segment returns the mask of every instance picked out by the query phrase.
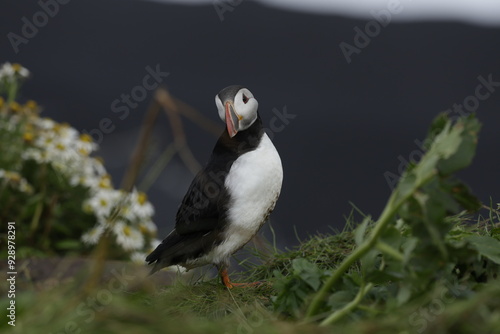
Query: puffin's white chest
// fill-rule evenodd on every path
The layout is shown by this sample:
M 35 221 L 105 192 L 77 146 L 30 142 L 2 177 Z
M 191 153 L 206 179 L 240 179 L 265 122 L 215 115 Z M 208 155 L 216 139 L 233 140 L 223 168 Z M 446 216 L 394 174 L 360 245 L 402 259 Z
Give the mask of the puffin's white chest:
M 241 156 L 234 162 L 225 181 L 225 185 L 230 195 L 230 199 L 228 214 L 228 224 L 225 234 L 225 241 L 217 247 L 215 257 L 222 257 L 229 256 L 248 242 L 257 232 L 274 206 L 280 194 L 283 177 L 283 171 L 280 157 L 268 136 L 264 134 L 259 145 L 256 149 Z
M 241 156 L 234 162 L 225 181 L 225 185 L 230 195 L 231 201 L 229 205 L 229 224 L 254 231 L 259 228 L 262 220 L 274 206 L 281 189 L 283 176 L 281 160 L 277 151 L 268 136 L 264 134 L 259 145 L 256 149 Z

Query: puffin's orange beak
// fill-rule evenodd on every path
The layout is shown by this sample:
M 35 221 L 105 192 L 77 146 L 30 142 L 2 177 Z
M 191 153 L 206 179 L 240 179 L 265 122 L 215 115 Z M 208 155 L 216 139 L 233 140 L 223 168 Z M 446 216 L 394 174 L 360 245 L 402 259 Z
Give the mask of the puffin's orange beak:
M 225 119 L 228 133 L 231 138 L 235 136 L 237 134 L 239 126 L 239 121 L 240 117 L 238 116 L 234 110 L 234 105 L 229 101 L 225 103 Z

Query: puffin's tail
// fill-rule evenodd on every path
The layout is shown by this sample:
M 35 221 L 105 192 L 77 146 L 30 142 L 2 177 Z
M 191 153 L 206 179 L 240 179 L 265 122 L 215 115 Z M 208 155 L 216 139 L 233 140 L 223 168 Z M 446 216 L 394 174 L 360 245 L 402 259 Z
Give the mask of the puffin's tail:
M 177 263 L 172 263 L 173 254 L 172 254 L 176 247 L 175 246 L 179 240 L 179 236 L 174 229 L 158 246 L 157 246 L 155 250 L 148 255 L 145 260 L 149 265 L 155 263 L 149 274 L 151 275 L 163 268 L 176 264 Z
M 149 265 L 155 263 L 152 269 L 150 275 L 165 267 L 184 263 L 188 260 L 197 258 L 209 252 L 218 242 L 218 233 L 212 233 L 204 231 L 185 235 L 181 235 L 174 229 L 151 254 L 146 257 L 146 261 Z

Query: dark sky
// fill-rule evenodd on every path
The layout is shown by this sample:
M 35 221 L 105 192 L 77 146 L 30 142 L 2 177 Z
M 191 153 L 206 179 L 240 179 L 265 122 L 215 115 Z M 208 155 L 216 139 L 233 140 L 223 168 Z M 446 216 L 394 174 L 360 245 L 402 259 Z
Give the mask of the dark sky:
M 419 153 L 419 147 L 414 141 L 424 139 L 430 121 L 440 112 L 468 102 L 468 108 L 476 111 L 483 124 L 477 155 L 471 167 L 460 175 L 483 201 L 500 201 L 499 173 L 500 169 L 500 86 L 494 86 L 500 79 L 500 29 L 476 26 L 454 22 L 433 22 L 391 23 L 385 27 L 373 30 L 368 40 L 355 35 L 371 21 L 334 16 L 304 14 L 273 9 L 245 1 L 221 20 L 212 6 L 187 7 L 128 0 L 74 0 L 59 6 L 45 22 L 40 5 L 31 0 L 3 0 L 0 4 L 0 61 L 20 62 L 34 74 L 23 90 L 24 97 L 34 99 L 44 107 L 43 115 L 72 124 L 77 129 L 90 131 L 98 126 L 102 118 L 109 118 L 115 127 L 112 133 L 104 135 L 101 152 L 117 186 L 122 177 L 138 133 L 138 129 L 152 96 L 151 90 L 123 120 L 113 111 L 112 102 L 142 85 L 148 67 L 169 73 L 162 82 L 176 97 L 190 104 L 206 116 L 219 123 L 213 96 L 222 88 L 232 84 L 242 84 L 251 90 L 259 102 L 261 116 L 267 126 L 277 110 L 295 116 L 276 133 L 273 140 L 282 158 L 284 169 L 284 183 L 281 197 L 272 218 L 279 244 L 295 244 L 294 225 L 301 235 L 330 231 L 329 226 L 341 228 L 352 201 L 365 212 L 378 217 L 391 191 L 384 176 L 386 172 L 398 174 L 399 162 Z M 148 193 L 157 211 L 155 219 L 163 235 L 173 227 L 176 209 L 193 176 L 178 159 L 174 159 Z M 216 138 L 185 121 L 188 143 L 201 164 L 208 159 Z M 151 150 L 160 151 L 172 137 L 162 116 Z M 9 32 L 21 36 L 26 22 L 38 22 L 37 32 L 23 31 L 32 35 L 15 49 L 9 40 Z M 355 45 L 356 40 L 359 47 L 347 63 L 339 45 Z M 482 99 L 476 98 L 476 87 L 489 77 L 493 84 L 479 90 Z

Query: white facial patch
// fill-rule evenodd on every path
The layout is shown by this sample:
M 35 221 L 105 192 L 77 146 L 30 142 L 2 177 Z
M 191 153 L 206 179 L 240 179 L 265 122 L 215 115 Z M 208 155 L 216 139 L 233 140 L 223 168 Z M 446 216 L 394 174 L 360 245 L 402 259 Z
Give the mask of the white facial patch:
M 258 102 L 254 97 L 252 93 L 246 88 L 241 88 L 236 94 L 233 101 L 228 101 L 233 103 L 234 107 L 234 111 L 238 117 L 238 131 L 244 130 L 250 127 L 257 118 Z M 221 100 L 218 94 L 215 97 L 215 101 L 220 119 L 226 123 L 225 108 L 224 102 L 229 102 L 227 101 L 221 101 Z

